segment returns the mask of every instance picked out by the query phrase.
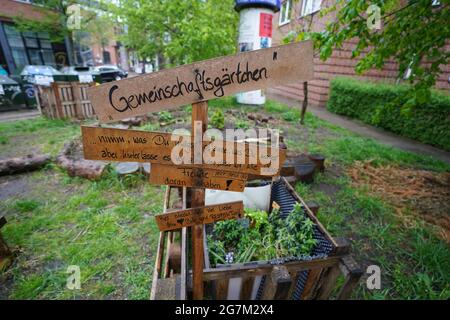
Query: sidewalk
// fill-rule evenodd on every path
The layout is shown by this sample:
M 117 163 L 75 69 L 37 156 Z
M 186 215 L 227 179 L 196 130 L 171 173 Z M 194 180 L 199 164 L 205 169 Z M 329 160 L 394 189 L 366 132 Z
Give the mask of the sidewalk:
M 445 162 L 450 163 L 450 152 L 445 151 L 434 147 L 408 138 L 402 137 L 375 127 L 363 123 L 357 120 L 347 118 L 330 112 L 324 107 L 317 107 L 309 105 L 307 110 L 319 118 L 346 129 L 366 137 L 372 138 L 384 144 L 392 146 L 402 150 L 430 156 Z M 293 99 L 284 97 L 273 93 L 269 93 L 268 98 L 272 99 L 296 108 L 301 109 L 301 102 Z
M 39 110 L 35 109 L 23 110 L 12 111 L 0 112 L 0 122 L 12 121 L 29 119 L 34 118 L 39 116 L 40 114 Z

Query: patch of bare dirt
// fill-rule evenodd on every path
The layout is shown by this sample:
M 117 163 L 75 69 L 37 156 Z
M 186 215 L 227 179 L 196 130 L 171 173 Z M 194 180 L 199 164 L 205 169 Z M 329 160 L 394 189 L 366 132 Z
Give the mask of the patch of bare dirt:
M 19 196 L 26 194 L 30 191 L 31 188 L 28 182 L 27 178 L 27 174 L 16 175 L 6 176 L 0 177 L 0 201 L 5 200 L 12 197 Z
M 356 186 L 367 185 L 370 192 L 386 199 L 396 208 L 397 213 L 407 220 L 409 218 L 404 214 L 409 211 L 429 223 L 439 227 L 438 235 L 449 243 L 450 241 L 450 172 L 436 173 L 424 170 L 420 170 L 390 166 L 376 167 L 372 165 L 370 161 L 365 162 L 356 162 L 355 165 L 348 169 L 348 173 Z

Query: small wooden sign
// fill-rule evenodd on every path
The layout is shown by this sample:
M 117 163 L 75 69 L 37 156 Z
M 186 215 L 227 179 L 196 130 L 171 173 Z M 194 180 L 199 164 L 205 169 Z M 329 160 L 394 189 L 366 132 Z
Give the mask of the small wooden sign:
M 139 162 L 156 163 L 170 165 L 174 165 L 171 156 L 172 149 L 180 142 L 171 140 L 172 136 L 170 133 L 158 132 L 151 132 L 136 130 L 82 126 L 82 134 L 84 158 L 90 160 L 114 161 L 125 162 Z M 268 170 L 271 164 L 266 165 L 261 162 L 259 154 L 255 165 L 248 161 L 252 148 L 250 143 L 225 142 L 221 151 L 224 155 L 232 147 L 235 158 L 240 151 L 246 152 L 245 163 L 221 164 L 195 164 L 191 161 L 193 167 L 201 167 L 207 169 L 212 169 L 229 171 L 233 171 L 250 174 L 271 176 L 278 175 L 286 155 L 286 150 L 269 148 L 269 155 L 275 158 L 278 153 L 279 165 L 272 170 Z M 210 143 L 204 140 L 202 149 Z M 263 168 L 267 170 L 264 174 L 260 173 Z M 193 143 L 191 142 L 189 147 L 193 148 Z M 244 148 L 240 148 L 240 144 L 244 144 Z M 195 152 L 192 152 L 192 158 Z
M 243 215 L 243 201 L 235 201 L 237 202 L 232 202 L 201 207 L 192 208 L 184 210 L 180 210 L 168 213 L 157 215 L 155 217 L 159 230 L 164 231 L 180 229 L 186 227 L 211 223 L 222 220 L 241 218 Z
M 197 168 L 189 166 L 172 166 L 157 164 L 153 164 L 151 168 L 150 177 L 149 179 L 150 183 L 158 185 L 167 185 L 181 187 L 192 187 L 241 192 L 244 190 L 246 182 L 248 178 L 247 174 L 234 171 L 217 170 L 213 169 Z
M 285 84 L 307 81 L 313 79 L 313 45 L 311 41 L 304 41 L 275 47 L 240 53 L 236 55 L 218 58 L 164 70 L 157 72 L 100 85 L 88 89 L 89 98 L 100 122 L 105 123 L 172 108 L 197 102 L 231 95 L 236 93 L 279 86 Z

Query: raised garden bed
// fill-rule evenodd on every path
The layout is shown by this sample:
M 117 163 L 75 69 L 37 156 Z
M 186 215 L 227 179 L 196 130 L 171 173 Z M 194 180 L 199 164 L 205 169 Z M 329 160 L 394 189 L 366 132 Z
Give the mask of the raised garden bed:
M 340 274 L 344 274 L 345 280 L 337 295 L 338 299 L 347 299 L 363 273 L 350 256 L 348 243 L 342 239 L 334 239 L 319 222 L 310 209 L 285 179 L 272 183 L 271 208 L 279 204 L 279 215 L 285 219 L 293 212 L 294 206 L 300 206 L 301 210 L 294 210 L 295 214 L 303 214 L 305 219 L 313 222 L 312 231 L 312 237 L 315 243 L 309 253 L 301 256 L 276 257 L 274 259 L 215 265 L 211 264 L 211 252 L 206 241 L 207 235 L 205 231 L 204 261 L 205 265 L 203 276 L 206 297 L 210 299 L 328 299 L 336 284 L 336 280 Z M 191 295 L 191 272 L 189 266 L 190 259 L 188 255 L 189 235 L 187 228 L 180 231 L 161 232 L 160 237 L 152 287 L 152 299 L 189 299 Z M 169 187 L 165 203 L 166 211 L 170 211 L 170 191 Z M 179 254 L 180 266 L 174 266 L 172 261 L 176 261 Z M 213 231 L 209 228 L 205 228 L 210 236 Z M 181 246 L 176 245 L 178 237 L 180 240 Z M 175 206 L 181 206 L 175 202 Z

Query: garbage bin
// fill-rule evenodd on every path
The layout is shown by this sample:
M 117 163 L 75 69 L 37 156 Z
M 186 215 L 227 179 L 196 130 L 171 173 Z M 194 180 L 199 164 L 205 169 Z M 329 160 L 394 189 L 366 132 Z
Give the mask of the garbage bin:
M 14 110 L 26 107 L 25 97 L 22 91 L 19 83 L 8 77 L 4 75 L 0 75 L 0 111 Z

